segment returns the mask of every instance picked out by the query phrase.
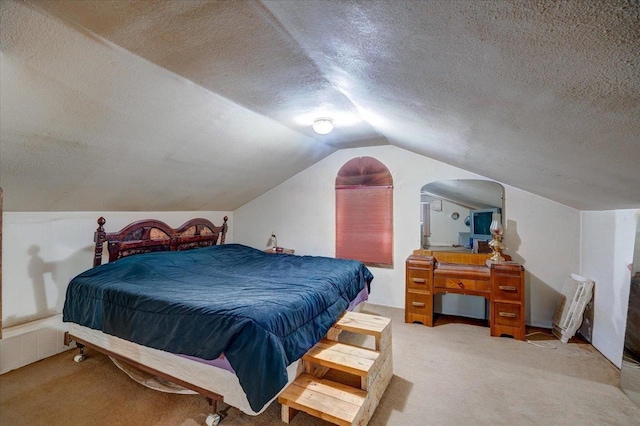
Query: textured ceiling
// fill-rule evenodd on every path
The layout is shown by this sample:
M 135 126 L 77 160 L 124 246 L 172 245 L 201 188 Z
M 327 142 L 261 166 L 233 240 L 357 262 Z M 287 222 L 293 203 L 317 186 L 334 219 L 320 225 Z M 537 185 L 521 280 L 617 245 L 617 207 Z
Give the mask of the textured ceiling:
M 0 32 L 0 182 L 5 192 L 5 207 L 10 210 L 230 210 L 236 208 L 340 148 L 390 143 L 583 210 L 634 208 L 640 207 L 640 6 L 637 0 L 597 2 L 513 1 L 136 1 L 1 1 Z M 315 136 L 309 128 L 313 118 L 333 116 L 337 128 L 328 136 Z

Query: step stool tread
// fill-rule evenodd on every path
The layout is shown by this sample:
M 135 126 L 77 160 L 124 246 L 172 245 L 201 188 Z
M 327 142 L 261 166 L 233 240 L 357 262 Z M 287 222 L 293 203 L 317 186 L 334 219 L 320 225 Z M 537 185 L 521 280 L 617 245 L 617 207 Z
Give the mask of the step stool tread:
M 363 334 L 371 335 L 376 337 L 380 337 L 391 321 L 389 318 L 374 315 L 352 312 L 346 312 L 336 323 L 333 327 L 346 331 Z
M 351 425 L 355 419 L 366 399 L 367 392 L 350 386 L 324 379 L 319 379 L 305 373 L 300 376 L 279 395 L 278 402 L 289 407 L 340 425 Z
M 303 360 L 323 366 L 350 373 L 359 376 L 363 376 L 367 375 L 381 354 L 373 350 L 331 340 L 323 339 L 312 348 L 303 356 Z

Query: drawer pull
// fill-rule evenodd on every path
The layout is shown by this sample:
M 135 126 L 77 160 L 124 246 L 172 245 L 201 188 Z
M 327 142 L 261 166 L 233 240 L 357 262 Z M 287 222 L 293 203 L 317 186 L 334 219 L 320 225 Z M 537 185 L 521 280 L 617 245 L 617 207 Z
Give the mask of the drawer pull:
M 464 284 L 461 282 L 458 283 L 459 288 L 463 289 L 464 288 Z
M 511 318 L 515 318 L 517 316 L 516 313 L 506 312 L 499 312 L 499 316 L 502 317 Z
M 505 291 L 517 291 L 517 287 L 513 286 L 499 286 L 499 289 Z
M 414 307 L 418 307 L 422 308 L 426 306 L 427 305 L 423 302 L 412 302 L 412 306 Z
M 426 279 L 422 278 L 412 278 L 412 281 L 415 283 L 422 284 L 426 283 Z

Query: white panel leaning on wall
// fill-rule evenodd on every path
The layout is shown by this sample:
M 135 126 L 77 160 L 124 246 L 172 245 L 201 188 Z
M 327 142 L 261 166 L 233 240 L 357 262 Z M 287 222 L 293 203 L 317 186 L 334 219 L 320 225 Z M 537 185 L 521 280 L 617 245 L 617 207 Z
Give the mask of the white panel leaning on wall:
M 572 273 L 570 277 L 566 280 L 562 291 L 561 298 L 553 319 L 553 327 L 552 332 L 563 343 L 567 343 L 575 334 L 580 327 L 582 323 L 584 311 L 593 296 L 594 281 Z

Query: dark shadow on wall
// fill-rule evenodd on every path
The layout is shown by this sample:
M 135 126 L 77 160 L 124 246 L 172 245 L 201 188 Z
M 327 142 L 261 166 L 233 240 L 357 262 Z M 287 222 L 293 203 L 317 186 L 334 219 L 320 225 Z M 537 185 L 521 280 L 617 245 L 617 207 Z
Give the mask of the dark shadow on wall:
M 87 246 L 77 251 L 65 259 L 58 261 L 47 261 L 41 257 L 41 246 L 33 245 L 26 251 L 30 258 L 27 268 L 27 274 L 33 287 L 33 294 L 36 312 L 28 315 L 20 316 L 9 316 L 3 323 L 3 327 L 9 327 L 52 316 L 62 312 L 68 284 L 71 279 L 91 267 L 93 260 L 93 245 Z M 46 280 L 49 273 L 51 280 Z M 52 280 L 54 288 L 50 288 Z
M 53 265 L 44 261 L 40 256 L 40 246 L 36 245 L 32 245 L 27 251 L 30 257 L 30 260 L 28 266 L 28 275 L 32 282 L 33 288 L 33 293 L 35 301 L 36 311 L 35 315 L 38 319 L 56 314 L 55 307 L 49 307 L 46 288 L 45 274 L 52 273 Z
M 549 312 L 548 317 L 542 318 L 538 318 L 538 322 L 545 321 L 551 324 L 557 304 L 562 294 L 526 269 L 525 270 L 525 307 L 526 313 L 525 321 L 529 326 L 532 322 L 532 305 L 536 302 L 532 298 L 532 289 L 535 289 L 536 299 L 539 300 L 548 300 L 553 301 L 554 312 Z M 541 315 L 539 311 L 537 315 Z
M 517 262 L 525 267 L 525 323 L 529 326 L 532 322 L 532 307 L 536 301 L 533 300 L 532 289 L 535 289 L 535 295 L 538 300 L 550 300 L 556 303 L 560 300 L 560 293 L 555 289 L 533 274 L 527 269 L 526 260 L 518 252 L 522 242 L 518 232 L 517 222 L 513 220 L 507 220 L 507 227 L 505 231 L 505 244 L 507 247 L 505 252 L 511 256 L 513 261 Z M 544 320 L 551 323 L 553 319 L 553 312 L 551 312 L 548 318 L 540 318 L 539 321 Z
M 505 231 L 504 230 L 505 239 L 506 251 L 512 256 L 514 261 L 516 261 L 514 253 L 517 253 L 520 247 L 522 241 L 519 236 L 517 226 L 517 222 L 513 220 L 507 220 L 507 225 Z M 518 262 L 522 264 L 519 260 Z

